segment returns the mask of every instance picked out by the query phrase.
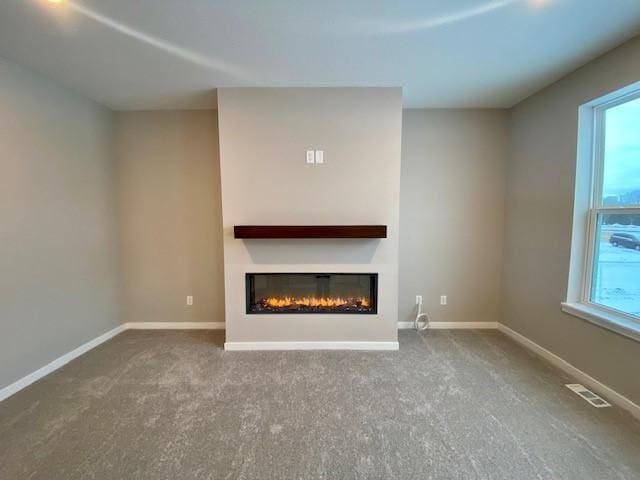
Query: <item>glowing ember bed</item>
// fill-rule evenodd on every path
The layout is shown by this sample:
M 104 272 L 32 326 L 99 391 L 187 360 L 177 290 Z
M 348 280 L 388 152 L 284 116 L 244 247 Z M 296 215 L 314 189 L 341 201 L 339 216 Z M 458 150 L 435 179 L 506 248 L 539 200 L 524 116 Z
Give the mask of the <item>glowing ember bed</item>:
M 377 314 L 377 286 L 378 274 L 372 273 L 246 273 L 246 314 L 279 314 L 283 313 L 322 314 L 331 313 L 354 314 Z

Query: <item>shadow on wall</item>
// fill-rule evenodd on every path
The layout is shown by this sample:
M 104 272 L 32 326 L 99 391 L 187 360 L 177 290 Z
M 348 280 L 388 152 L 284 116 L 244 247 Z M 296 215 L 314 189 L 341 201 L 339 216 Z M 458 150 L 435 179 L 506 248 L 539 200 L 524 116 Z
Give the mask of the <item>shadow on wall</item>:
M 246 249 L 254 263 L 261 264 L 370 264 L 380 244 L 380 239 L 304 239 L 254 240 L 243 240 Z

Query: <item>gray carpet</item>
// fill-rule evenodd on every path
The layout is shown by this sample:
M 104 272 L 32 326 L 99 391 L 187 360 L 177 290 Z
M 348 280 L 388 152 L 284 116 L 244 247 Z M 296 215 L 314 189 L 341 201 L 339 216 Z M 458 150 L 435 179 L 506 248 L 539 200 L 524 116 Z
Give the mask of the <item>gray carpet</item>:
M 619 408 L 595 409 L 563 386 L 571 380 L 497 332 L 463 331 L 400 332 L 400 352 L 223 352 L 223 331 L 127 331 L 0 404 L 0 479 L 421 479 L 640 479 L 640 423 Z

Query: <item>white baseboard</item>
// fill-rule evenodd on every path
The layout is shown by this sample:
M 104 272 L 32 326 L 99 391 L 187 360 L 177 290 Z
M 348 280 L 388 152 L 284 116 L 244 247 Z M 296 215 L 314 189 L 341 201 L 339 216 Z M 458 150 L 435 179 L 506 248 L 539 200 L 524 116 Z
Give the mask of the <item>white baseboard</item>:
M 543 358 L 566 373 L 576 378 L 582 384 L 593 390 L 604 397 L 611 402 L 628 411 L 637 418 L 640 419 L 640 406 L 636 404 L 629 399 L 582 371 L 560 357 L 503 324 L 498 324 L 498 329 L 521 345 Z
M 343 341 L 307 342 L 225 342 L 224 347 L 226 351 L 248 351 L 281 350 L 399 350 L 399 342 L 347 342 Z
M 225 329 L 225 322 L 130 322 L 125 324 L 127 329 L 164 329 L 168 330 L 183 329 Z
M 0 390 L 0 401 L 5 399 L 14 394 L 38 380 L 63 366 L 72 360 L 103 343 L 127 329 L 125 325 L 121 325 L 113 329 L 61 356 L 46 365 L 11 384 L 5 387 Z
M 498 322 L 429 322 L 429 329 L 498 329 Z M 398 322 L 398 329 L 410 329 L 414 328 L 413 322 Z

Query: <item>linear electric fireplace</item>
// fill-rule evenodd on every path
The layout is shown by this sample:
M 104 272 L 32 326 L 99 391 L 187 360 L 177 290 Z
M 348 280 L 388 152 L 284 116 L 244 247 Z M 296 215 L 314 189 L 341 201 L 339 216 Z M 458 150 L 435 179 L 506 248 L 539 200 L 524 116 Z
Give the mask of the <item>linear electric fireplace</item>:
M 374 273 L 246 273 L 246 314 L 279 314 L 284 313 L 325 314 L 329 313 L 346 314 L 377 314 L 377 286 L 378 274 Z

